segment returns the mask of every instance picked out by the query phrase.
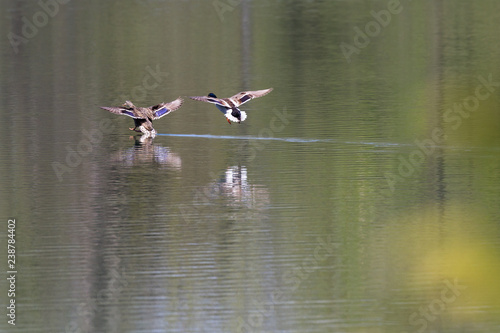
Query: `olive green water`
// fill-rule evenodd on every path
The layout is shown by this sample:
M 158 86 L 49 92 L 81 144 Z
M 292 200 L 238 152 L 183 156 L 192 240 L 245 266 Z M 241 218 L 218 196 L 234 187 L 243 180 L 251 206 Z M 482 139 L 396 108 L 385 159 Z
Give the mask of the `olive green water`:
M 0 24 L 0 110 L 2 124 L 0 152 L 0 187 L 2 270 L 0 331 L 9 332 L 500 332 L 500 45 L 497 34 L 500 28 L 500 3 L 496 1 L 240 1 L 129 1 L 44 2 L 3 1 Z M 128 130 L 133 120 L 100 110 L 98 105 L 118 105 L 129 99 L 143 107 L 179 97 L 186 99 L 182 108 L 155 122 L 156 139 L 141 140 Z M 225 98 L 243 90 L 271 88 L 274 92 L 241 106 L 249 114 L 245 123 L 229 125 L 215 106 L 191 100 L 185 96 L 214 93 Z M 16 274 L 15 297 L 8 296 L 7 221 L 15 218 Z M 9 300 L 16 299 L 16 326 L 8 324 Z

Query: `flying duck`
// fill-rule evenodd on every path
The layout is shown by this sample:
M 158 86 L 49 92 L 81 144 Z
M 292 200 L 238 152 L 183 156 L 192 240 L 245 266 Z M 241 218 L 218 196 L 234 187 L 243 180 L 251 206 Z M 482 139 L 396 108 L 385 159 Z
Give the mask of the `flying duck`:
M 209 93 L 208 96 L 190 96 L 191 99 L 215 104 L 218 109 L 224 114 L 227 119 L 228 123 L 235 122 L 240 123 L 246 119 L 247 115 L 245 111 L 241 111 L 238 107 L 252 99 L 264 96 L 271 92 L 274 88 L 264 89 L 265 90 L 249 91 L 241 92 L 231 97 L 227 98 L 219 98 L 213 93 Z
M 148 107 L 138 107 L 128 100 L 120 107 L 105 107 L 101 106 L 99 107 L 115 114 L 124 115 L 134 118 L 135 127 L 129 129 L 137 132 L 141 132 L 149 136 L 155 136 L 157 131 L 153 128 L 152 121 L 160 118 L 180 108 L 183 102 L 183 98 L 179 98 L 171 102 L 162 103 Z

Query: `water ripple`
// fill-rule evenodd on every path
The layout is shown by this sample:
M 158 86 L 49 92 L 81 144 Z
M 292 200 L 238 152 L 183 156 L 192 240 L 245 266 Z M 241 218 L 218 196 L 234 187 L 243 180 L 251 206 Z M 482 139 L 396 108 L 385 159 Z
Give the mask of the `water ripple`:
M 253 140 L 278 141 L 300 143 L 332 143 L 354 145 L 369 146 L 386 148 L 395 147 L 393 148 L 402 147 L 413 147 L 420 148 L 413 143 L 383 142 L 357 141 L 343 141 L 331 139 L 300 138 L 289 137 L 287 138 L 280 137 L 246 136 L 219 135 L 203 134 L 168 134 L 158 133 L 157 136 L 187 137 L 200 138 L 219 139 L 242 140 Z M 457 150 L 466 151 L 478 150 L 480 149 L 484 150 L 484 147 L 466 147 L 458 146 L 436 145 L 432 145 L 428 148 L 436 148 Z M 488 151 L 493 150 L 498 151 L 498 148 L 489 148 Z
M 318 142 L 335 142 L 331 139 L 315 139 L 293 138 L 266 137 L 254 136 L 237 136 L 221 135 L 199 134 L 163 134 L 159 133 L 158 136 L 163 136 L 186 137 L 204 138 L 219 139 L 227 139 L 250 140 L 271 140 L 275 141 L 298 142 L 303 143 Z

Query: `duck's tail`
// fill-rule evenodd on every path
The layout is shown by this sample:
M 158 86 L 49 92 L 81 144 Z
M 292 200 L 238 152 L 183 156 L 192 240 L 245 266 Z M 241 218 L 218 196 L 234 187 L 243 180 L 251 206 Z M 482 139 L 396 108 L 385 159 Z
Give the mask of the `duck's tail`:
M 241 121 L 244 121 L 247 117 L 247 115 L 245 111 L 240 111 L 240 115 Z

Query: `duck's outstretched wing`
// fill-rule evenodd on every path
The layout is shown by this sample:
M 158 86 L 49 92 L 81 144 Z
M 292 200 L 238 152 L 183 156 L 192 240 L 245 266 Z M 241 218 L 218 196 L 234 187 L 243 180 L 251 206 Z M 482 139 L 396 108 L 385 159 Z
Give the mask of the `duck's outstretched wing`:
M 230 108 L 230 107 L 224 99 L 217 98 L 206 96 L 191 96 L 188 98 L 195 100 L 211 103 L 226 108 Z
M 165 103 L 161 103 L 157 105 L 152 106 L 149 108 L 153 113 L 154 118 L 152 119 L 154 120 L 158 119 L 178 109 L 182 106 L 183 102 L 183 99 L 179 97 L 179 98 L 171 102 Z
M 134 113 L 132 109 L 121 107 L 108 107 L 100 106 L 100 108 L 108 111 L 115 114 L 121 115 L 125 115 L 131 117 L 135 119 L 143 119 Z
M 241 92 L 229 98 L 237 107 L 251 100 L 252 99 L 261 97 L 266 95 L 271 92 L 274 88 L 270 88 L 268 89 L 253 91 L 247 91 Z

